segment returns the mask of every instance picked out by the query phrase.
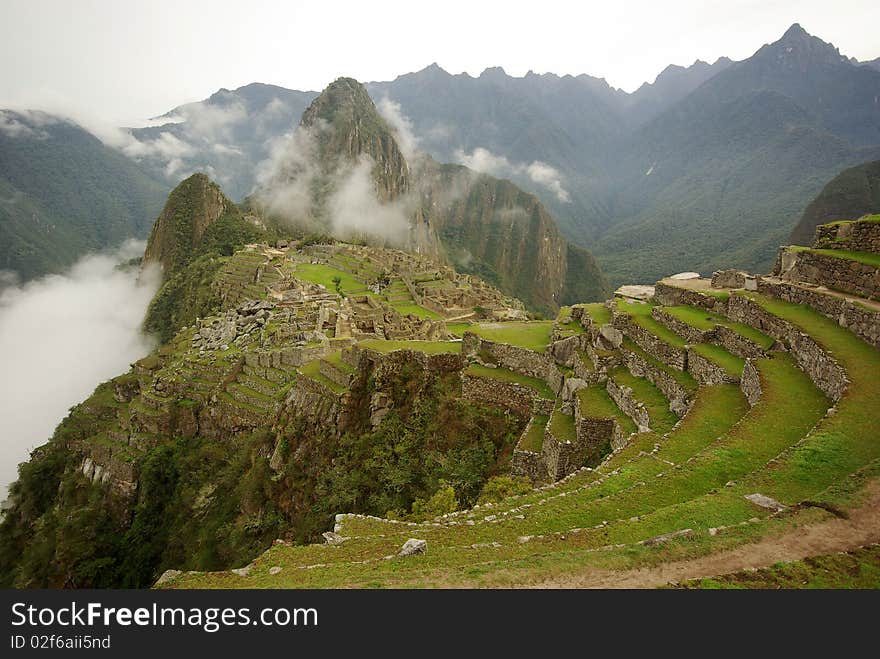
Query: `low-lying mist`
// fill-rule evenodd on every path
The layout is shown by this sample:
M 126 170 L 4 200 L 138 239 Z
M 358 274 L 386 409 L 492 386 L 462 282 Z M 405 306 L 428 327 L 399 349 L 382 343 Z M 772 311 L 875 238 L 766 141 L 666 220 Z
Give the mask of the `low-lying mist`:
M 3 356 L 3 377 L 0 386 L 0 499 L 5 498 L 8 485 L 17 478 L 17 464 L 27 459 L 30 450 L 46 442 L 69 408 L 85 399 L 99 383 L 126 371 L 130 363 L 147 354 L 155 343 L 139 330 L 146 309 L 159 284 L 159 273 L 152 270 L 139 274 L 137 268 L 119 269 L 117 265 L 143 253 L 144 242 L 131 240 L 114 252 L 84 256 L 65 274 L 52 275 L 21 285 L 12 283 L 8 273 L 2 279 L 4 287 L 0 288 L 0 352 Z

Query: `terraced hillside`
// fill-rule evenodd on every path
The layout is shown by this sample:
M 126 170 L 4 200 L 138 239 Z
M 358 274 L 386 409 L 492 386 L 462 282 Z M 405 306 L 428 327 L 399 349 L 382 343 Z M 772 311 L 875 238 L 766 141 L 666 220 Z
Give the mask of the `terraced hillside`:
M 601 305 L 577 305 L 562 310 L 554 323 L 507 326 L 500 322 L 448 327 L 461 336 L 459 382 L 462 398 L 525 420 L 510 463 L 512 472 L 531 478 L 536 489 L 508 496 L 482 496 L 479 503 L 421 521 L 340 512 L 322 544 L 295 545 L 282 538 L 254 560 L 228 572 L 168 571 L 159 582 L 161 587 L 361 587 L 651 585 L 718 574 L 870 544 L 880 538 L 877 487 L 880 468 L 880 306 L 872 300 L 880 290 L 880 277 L 862 277 L 860 295 L 852 291 L 852 277 L 838 275 L 837 261 L 871 266 L 871 257 L 854 259 L 844 252 L 876 254 L 867 222 L 818 230 L 815 250 L 840 249 L 830 270 L 783 247 L 776 272 L 766 277 L 735 271 L 717 272 L 712 279 L 672 277 L 634 298 L 620 296 Z M 410 539 L 424 540 L 411 555 L 400 551 Z M 343 351 L 341 360 L 354 365 L 351 354 Z

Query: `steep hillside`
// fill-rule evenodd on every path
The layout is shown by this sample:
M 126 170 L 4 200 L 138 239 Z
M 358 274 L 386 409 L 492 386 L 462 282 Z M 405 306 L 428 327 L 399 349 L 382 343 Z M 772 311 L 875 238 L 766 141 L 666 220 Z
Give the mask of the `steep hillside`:
M 144 323 L 145 330 L 156 333 L 162 342 L 168 341 L 180 327 L 207 313 L 217 304 L 218 294 L 210 285 L 216 273 L 233 251 L 252 241 L 266 237 L 266 233 L 244 218 L 239 208 L 227 198 L 216 184 L 203 174 L 195 174 L 182 182 L 172 191 L 164 208 L 154 225 L 144 255 L 143 266 L 157 265 L 163 269 L 163 283 L 150 305 Z
M 35 112 L 21 113 L 0 109 L 0 269 L 13 270 L 25 279 L 60 271 L 84 254 L 118 244 L 130 237 L 145 238 L 170 186 L 148 175 L 124 155 L 107 147 L 92 135 L 75 124 L 47 114 Z
M 273 85 L 254 83 L 233 90 L 221 89 L 205 100 L 176 107 L 158 119 L 168 119 L 168 124 L 130 130 L 131 134 L 144 146 L 133 154 L 158 179 L 176 181 L 182 174 L 195 171 L 206 172 L 219 181 L 232 199 L 239 201 L 254 190 L 259 163 L 271 156 L 273 144 L 296 124 L 304 111 L 316 96 L 316 92 L 290 90 Z
M 800 221 L 791 233 L 790 243 L 800 245 L 812 245 L 815 230 L 818 225 L 838 220 L 855 219 L 867 214 L 880 212 L 880 161 L 873 161 L 844 170 L 825 185 L 819 194 L 806 208 Z
M 460 270 L 480 275 L 509 294 L 519 297 L 531 308 L 551 315 L 577 292 L 586 294 L 586 299 L 601 299 L 608 288 L 590 254 L 569 247 L 554 220 L 537 198 L 511 183 L 455 165 L 440 165 L 424 154 L 413 152 L 409 163 L 403 154 L 392 129 L 379 114 L 363 87 L 354 80 L 343 78 L 332 83 L 305 112 L 299 128 L 275 172 L 255 196 L 275 223 L 305 227 L 347 238 L 366 237 L 449 260 Z M 366 161 L 371 179 L 364 187 L 359 168 Z M 391 231 L 396 221 L 404 225 L 395 233 Z

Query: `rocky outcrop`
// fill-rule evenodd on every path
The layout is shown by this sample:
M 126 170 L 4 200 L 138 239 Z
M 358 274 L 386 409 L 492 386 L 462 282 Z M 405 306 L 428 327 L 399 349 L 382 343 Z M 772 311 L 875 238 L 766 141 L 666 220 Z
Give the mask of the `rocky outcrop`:
M 144 266 L 153 263 L 160 265 L 166 277 L 187 264 L 200 244 L 208 228 L 228 211 L 238 212 L 235 205 L 225 196 L 218 186 L 204 174 L 197 173 L 182 181 L 171 193 L 162 212 L 153 226 L 143 259 Z

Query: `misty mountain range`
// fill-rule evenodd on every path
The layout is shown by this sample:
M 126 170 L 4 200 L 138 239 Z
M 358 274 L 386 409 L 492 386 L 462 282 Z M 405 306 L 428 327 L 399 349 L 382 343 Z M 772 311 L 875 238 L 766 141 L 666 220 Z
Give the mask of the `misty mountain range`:
M 613 88 L 601 78 L 530 73 L 518 79 L 495 67 L 477 77 L 449 74 L 435 64 L 388 82 L 367 83 L 366 88 L 391 125 L 405 125 L 417 147 L 442 162 L 456 162 L 514 182 L 538 196 L 556 218 L 565 236 L 594 253 L 613 284 L 653 281 L 673 269 L 703 271 L 734 266 L 756 271 L 768 270 L 777 245 L 785 243 L 808 203 L 842 169 L 880 157 L 880 60 L 856 62 L 795 24 L 780 38 L 739 63 L 723 58 L 711 64 L 698 61 L 688 67 L 672 66 L 631 94 Z M 163 194 L 192 171 L 203 171 L 220 183 L 231 198 L 241 199 L 252 191 L 263 166 L 318 93 L 255 83 L 233 90 L 220 90 L 206 100 L 177 107 L 164 115 L 165 125 L 130 130 L 123 150 L 137 165 L 134 186 L 147 191 L 164 186 Z M 3 199 L 18 198 L 38 207 L 40 193 L 18 188 L 10 179 L 6 141 L 0 151 L 0 185 L 7 185 Z M 162 200 L 141 202 L 146 218 L 127 221 L 134 235 L 143 236 Z M 0 139 L 38 141 L 40 136 L 14 135 L 3 128 L 28 118 L 7 113 L 0 125 Z M 44 223 L 59 225 L 62 218 L 42 209 L 34 210 L 20 202 L 16 217 L 44 217 Z M 6 247 L 0 267 L 23 270 Z

